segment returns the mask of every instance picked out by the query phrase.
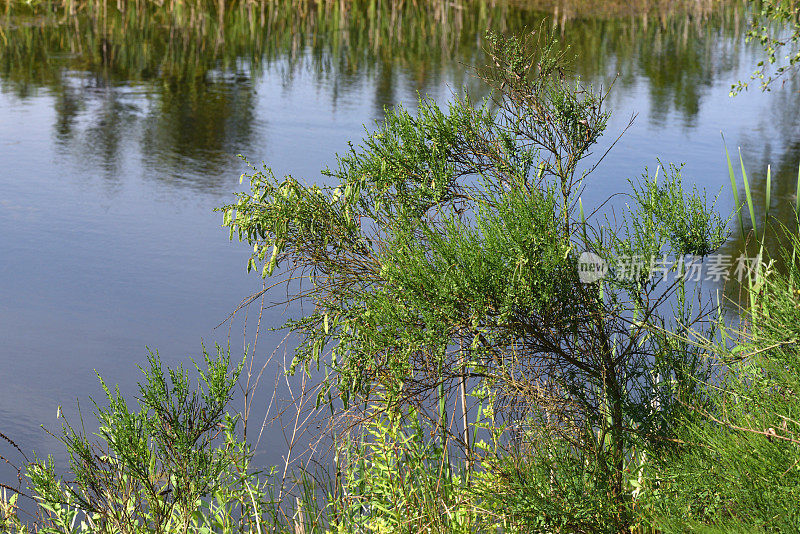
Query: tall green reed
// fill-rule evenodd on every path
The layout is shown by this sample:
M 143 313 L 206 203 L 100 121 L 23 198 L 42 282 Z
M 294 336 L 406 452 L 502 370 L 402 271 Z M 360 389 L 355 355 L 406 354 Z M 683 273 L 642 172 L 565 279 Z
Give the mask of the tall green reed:
M 785 232 L 789 225 L 797 225 L 800 212 L 800 164 L 798 170 L 793 210 L 794 221 L 777 221 L 772 215 L 772 199 L 773 182 L 771 165 L 767 166 L 765 178 L 763 203 L 760 211 L 763 215 L 760 221 L 757 217 L 757 209 L 759 205 L 754 197 L 740 148 L 738 153 L 742 179 L 742 187 L 745 194 L 744 203 L 739 198 L 739 183 L 735 173 L 726 144 L 724 148 L 726 156 L 736 216 L 739 229 L 739 237 L 744 247 L 745 254 L 752 243 L 757 251 L 751 267 L 746 270 L 746 291 L 751 308 L 757 304 L 759 291 L 763 282 L 762 271 L 771 267 L 783 258 L 770 256 L 767 246 L 768 237 Z M 749 217 L 749 226 L 745 225 L 742 212 L 746 207 Z M 793 262 L 797 252 L 792 245 L 791 250 L 791 262 Z

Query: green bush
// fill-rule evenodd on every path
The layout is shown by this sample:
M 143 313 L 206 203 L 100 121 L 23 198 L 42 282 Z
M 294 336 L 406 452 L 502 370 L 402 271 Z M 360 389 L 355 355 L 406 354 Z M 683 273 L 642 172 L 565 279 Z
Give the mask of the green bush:
M 225 411 L 242 365 L 231 368 L 229 354 L 218 347 L 215 357 L 204 350 L 202 364 L 194 364 L 200 383 L 194 388 L 184 367 L 163 370 L 158 353 L 150 352 L 135 407 L 130 405 L 118 390 L 113 391 L 100 379 L 108 401 L 105 406 L 95 403 L 95 412 L 99 425 L 95 440 L 85 434 L 83 420 L 78 428 L 64 421 L 60 437 L 71 457 L 67 481 L 58 476 L 52 460 L 32 462 L 27 468 L 31 491 L 38 504 L 42 519 L 36 526 L 39 533 L 170 533 L 203 532 L 211 533 L 256 532 L 263 527 L 279 524 L 279 510 L 271 498 L 271 485 L 250 469 L 250 449 L 235 436 L 236 418 Z M 25 531 L 22 523 L 8 514 L 6 526 L 13 525 L 20 533 Z
M 624 277 L 626 259 L 710 254 L 725 240 L 725 224 L 700 191 L 684 192 L 680 167 L 668 166 L 633 183 L 629 201 L 618 218 L 585 217 L 580 194 L 596 165 L 591 151 L 608 124 L 605 94 L 570 80 L 563 74 L 568 65 L 552 37 L 541 31 L 535 43 L 514 37 L 488 36 L 490 63 L 479 75 L 495 90 L 491 99 L 479 104 L 460 94 L 445 109 L 423 98 L 415 115 L 401 108 L 388 111 L 384 121 L 326 171 L 329 186 L 308 185 L 292 177 L 276 178 L 268 168 L 248 174 L 252 190 L 222 209 L 224 226 L 254 249 L 246 267 L 283 280 L 301 281 L 302 288 L 288 299 L 308 302 L 307 312 L 285 325 L 301 339 L 290 370 L 326 369 L 319 397 L 345 422 L 386 412 L 402 419 L 412 409 L 423 417 L 440 450 L 482 476 L 493 477 L 520 501 L 493 500 L 495 518 L 537 517 L 541 532 L 561 528 L 586 529 L 596 520 L 601 531 L 622 531 L 636 521 L 632 511 L 646 456 L 640 452 L 670 443 L 672 413 L 680 408 L 678 390 L 694 384 L 688 378 L 704 370 L 696 346 L 669 335 L 710 326 L 703 313 L 687 296 L 685 270 L 678 269 L 675 283 L 653 275 L 650 263 Z M 531 431 L 508 433 L 486 452 L 474 448 L 478 427 L 468 422 L 467 389 L 485 389 L 497 419 L 493 430 L 526 427 Z M 582 284 L 577 268 L 582 250 L 596 253 L 611 265 L 608 278 Z M 375 427 L 348 424 L 337 437 L 343 453 Z M 360 505 L 371 513 L 399 502 L 372 490 Z M 551 464 L 553 475 L 542 478 L 544 456 L 533 453 L 553 445 L 565 461 Z M 519 446 L 522 479 L 511 477 L 503 457 Z M 462 406 L 461 428 L 454 427 L 456 398 Z M 476 493 L 471 506 L 482 510 L 482 496 Z M 563 496 L 558 493 L 568 486 L 576 490 Z M 409 529 L 416 515 L 406 514 Z

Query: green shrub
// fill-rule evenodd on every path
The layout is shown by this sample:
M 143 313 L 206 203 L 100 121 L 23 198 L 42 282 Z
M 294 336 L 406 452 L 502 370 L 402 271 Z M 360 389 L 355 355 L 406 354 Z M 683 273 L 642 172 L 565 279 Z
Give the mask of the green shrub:
M 251 532 L 278 521 L 278 510 L 270 498 L 272 488 L 250 469 L 250 448 L 236 438 L 235 429 L 237 418 L 225 411 L 242 365 L 231 368 L 229 354 L 218 347 L 216 357 L 203 350 L 203 365 L 194 364 L 200 383 L 194 388 L 184 367 L 164 370 L 157 353 L 150 352 L 135 407 L 131 406 L 118 390 L 113 391 L 100 379 L 108 401 L 105 406 L 95 403 L 95 413 L 100 426 L 94 441 L 85 434 L 83 420 L 78 429 L 64 421 L 60 438 L 71 457 L 68 482 L 57 476 L 52 460 L 33 462 L 28 468 L 31 490 L 44 517 L 38 531 L 56 533 L 82 532 L 107 533 Z
M 524 38 L 488 36 L 490 63 L 480 74 L 494 90 L 493 98 L 479 104 L 460 94 L 445 108 L 422 98 L 415 116 L 401 108 L 388 111 L 384 121 L 326 171 L 328 186 L 308 185 L 292 177 L 276 178 L 268 168 L 248 174 L 252 190 L 220 210 L 231 234 L 253 247 L 247 267 L 284 280 L 301 280 L 302 289 L 287 299 L 309 303 L 302 315 L 285 325 L 301 339 L 290 370 L 326 369 L 319 399 L 349 422 L 348 413 L 379 403 L 383 410 L 368 410 L 367 416 L 386 411 L 400 417 L 412 408 L 431 421 L 429 428 L 441 451 L 456 452 L 476 470 L 513 489 L 521 504 L 495 500 L 491 514 L 504 519 L 529 508 L 540 518 L 541 529 L 586 528 L 596 517 L 606 531 L 623 531 L 636 519 L 630 514 L 644 449 L 660 446 L 670 437 L 672 412 L 680 408 L 676 384 L 689 388 L 687 377 L 702 370 L 702 357 L 691 343 L 676 341 L 668 332 L 708 327 L 702 309 L 687 298 L 685 270 L 678 269 L 675 283 L 653 275 L 650 264 L 625 277 L 625 259 L 710 254 L 725 240 L 725 224 L 700 191 L 683 191 L 681 168 L 669 166 L 634 183 L 630 199 L 618 218 L 585 217 L 580 194 L 596 165 L 591 151 L 609 122 L 603 93 L 570 80 L 563 74 L 568 65 L 552 37 L 541 31 L 533 45 Z M 467 422 L 466 389 L 487 388 L 497 416 L 495 429 L 528 426 L 531 432 L 505 436 L 494 450 L 479 453 L 472 444 L 478 428 Z M 566 462 L 554 464 L 553 482 L 577 489 L 556 502 L 557 487 L 541 475 L 544 456 L 521 457 L 527 467 L 519 475 L 538 479 L 537 485 L 518 484 L 501 460 L 516 444 L 531 452 L 543 444 L 555 444 Z M 611 276 L 593 283 L 581 283 L 577 267 L 582 250 L 607 258 Z M 374 490 L 362 504 L 370 516 L 398 501 Z M 339 445 L 359 443 L 370 426 L 348 425 L 339 436 Z M 462 428 L 452 430 L 457 417 L 446 417 L 460 396 Z M 412 449 L 398 451 L 391 466 Z M 593 491 L 578 490 L 579 480 Z

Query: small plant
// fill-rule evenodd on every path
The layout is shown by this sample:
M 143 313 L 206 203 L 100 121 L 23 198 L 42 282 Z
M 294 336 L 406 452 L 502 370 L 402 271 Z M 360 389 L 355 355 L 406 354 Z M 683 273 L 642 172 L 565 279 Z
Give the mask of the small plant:
M 23 533 L 28 532 L 28 527 L 20 520 L 19 498 L 26 495 L 22 492 L 24 465 L 30 461 L 25 453 L 14 440 L 0 431 L 0 443 L 6 448 L 10 447 L 10 453 L 0 450 L 0 462 L 5 468 L 9 468 L 16 472 L 17 486 L 8 485 L 6 480 L 0 482 L 0 532 L 14 532 Z
M 2 488 L 2 492 L 0 495 L 0 531 L 9 533 L 24 534 L 29 531 L 27 526 L 20 519 L 19 514 L 18 501 L 20 494 L 15 492 L 8 493 L 6 488 Z
M 444 532 L 456 534 L 473 532 L 481 517 L 477 512 L 468 486 L 468 474 L 463 465 L 453 464 L 438 440 L 431 437 L 419 415 L 413 409 L 406 413 L 383 411 L 379 404 L 370 408 L 376 412 L 363 423 L 364 432 L 359 441 L 345 450 L 337 466 L 342 472 L 341 497 L 331 502 L 331 522 L 334 531 L 391 533 Z
M 231 368 L 229 354 L 218 346 L 215 358 L 203 349 L 203 366 L 195 364 L 200 384 L 193 388 L 187 372 L 182 366 L 164 371 L 158 353 L 149 352 L 148 367 L 142 369 L 145 379 L 139 385 L 138 406 L 131 407 L 118 390 L 113 391 L 100 379 L 107 398 L 106 407 L 95 403 L 95 413 L 100 425 L 94 442 L 84 433 L 82 420 L 79 430 L 65 421 L 59 439 L 64 443 L 70 456 L 70 482 L 65 482 L 56 475 L 52 461 L 34 461 L 28 469 L 32 490 L 50 525 L 44 532 L 160 533 L 196 531 L 202 527 L 207 531 L 233 532 L 245 522 L 260 521 L 261 510 L 256 499 L 262 500 L 265 488 L 248 472 L 249 451 L 233 437 L 236 420 L 225 411 L 242 365 Z

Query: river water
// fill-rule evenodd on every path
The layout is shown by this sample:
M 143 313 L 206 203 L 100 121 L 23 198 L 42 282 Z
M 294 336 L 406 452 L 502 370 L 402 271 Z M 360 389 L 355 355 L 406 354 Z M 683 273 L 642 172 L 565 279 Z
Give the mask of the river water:
M 39 425 L 58 430 L 57 406 L 74 419 L 79 401 L 85 416 L 92 410 L 88 397 L 102 394 L 95 373 L 132 394 L 148 347 L 158 351 L 169 366 L 199 356 L 202 343 L 231 342 L 234 356 L 242 354 L 243 337 L 252 341 L 254 318 L 245 337 L 241 313 L 231 327 L 217 327 L 244 297 L 261 288 L 260 277 L 244 272 L 249 248 L 230 241 L 214 208 L 230 201 L 246 168 L 238 154 L 309 182 L 320 178 L 319 171 L 364 135 L 364 126 L 382 118 L 385 106 L 403 104 L 413 108 L 420 93 L 443 102 L 464 86 L 483 94 L 469 69 L 483 60 L 481 45 L 486 26 L 507 32 L 550 27 L 575 57 L 575 74 L 596 85 L 612 86 L 609 102 L 614 114 L 602 150 L 636 113 L 635 122 L 595 174 L 583 200 L 588 207 L 627 187 L 627 180 L 662 162 L 685 163 L 684 180 L 716 194 L 724 187 L 717 207 L 726 214 L 732 205 L 721 131 L 732 149 L 741 147 L 758 196 L 763 194 L 765 165 L 773 165 L 773 208 L 788 219 L 800 151 L 797 82 L 790 82 L 765 94 L 754 88 L 732 99 L 728 95 L 731 84 L 749 75 L 759 58 L 758 49 L 744 44 L 746 14 L 738 4 L 664 13 L 561 13 L 556 17 L 519 7 L 474 5 L 383 7 L 378 2 L 349 4 L 235 7 L 222 20 L 192 12 L 166 14 L 157 10 L 119 13 L 111 3 L 105 20 L 85 11 L 71 17 L 13 6 L 0 18 L 0 326 L 0 429 L 27 451 L 53 455 L 63 465 L 64 451 Z M 279 462 L 285 436 L 271 428 L 260 447 L 263 464 Z M 262 330 L 255 356 L 269 356 L 284 335 Z M 278 326 L 298 309 L 275 308 L 263 317 L 264 328 Z

